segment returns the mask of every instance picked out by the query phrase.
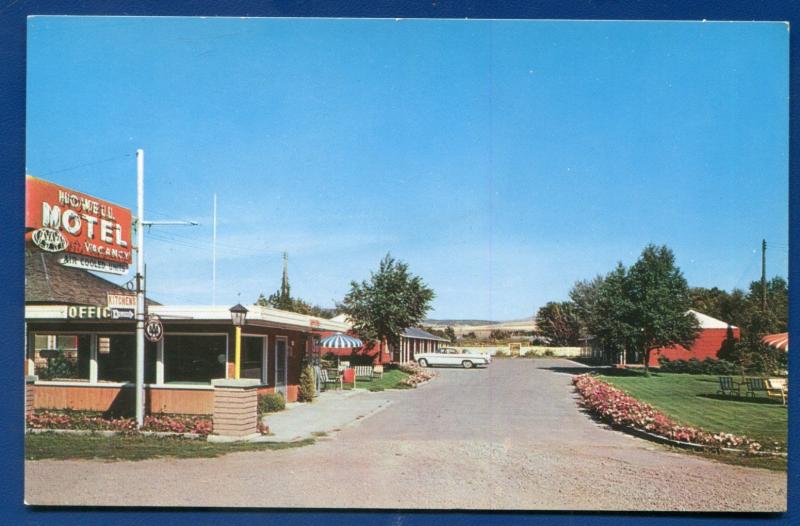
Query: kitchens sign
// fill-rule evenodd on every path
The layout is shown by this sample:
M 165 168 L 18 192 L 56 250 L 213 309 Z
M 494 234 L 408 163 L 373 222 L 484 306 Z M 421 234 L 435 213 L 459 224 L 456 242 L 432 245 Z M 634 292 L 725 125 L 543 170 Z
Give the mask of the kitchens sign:
M 132 261 L 131 242 L 132 217 L 129 209 L 26 175 L 26 237 L 43 251 L 63 253 L 60 261 L 63 265 L 124 275 Z

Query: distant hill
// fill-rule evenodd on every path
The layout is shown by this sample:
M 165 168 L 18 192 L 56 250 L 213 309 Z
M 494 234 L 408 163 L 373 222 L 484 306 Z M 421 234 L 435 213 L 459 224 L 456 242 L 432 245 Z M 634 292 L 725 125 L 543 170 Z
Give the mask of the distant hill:
M 462 336 L 469 333 L 475 333 L 476 337 L 483 338 L 488 337 L 490 333 L 495 330 L 531 332 L 536 330 L 535 319 L 532 317 L 527 319 L 504 321 L 474 320 L 438 320 L 430 319 L 423 322 L 424 325 L 435 329 L 442 330 L 449 326 L 453 328 L 456 336 Z
M 489 325 L 499 323 L 499 322 L 487 320 L 465 319 L 461 320 L 457 319 L 427 319 L 422 322 L 425 326 L 435 326 L 433 327 L 444 326 L 442 327 L 457 325 Z

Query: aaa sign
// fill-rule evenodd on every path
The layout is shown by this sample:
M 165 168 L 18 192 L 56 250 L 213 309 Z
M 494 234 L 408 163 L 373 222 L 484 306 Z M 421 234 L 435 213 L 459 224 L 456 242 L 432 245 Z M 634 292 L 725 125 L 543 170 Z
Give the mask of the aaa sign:
M 108 202 L 26 175 L 26 237 L 43 250 L 51 252 L 63 252 L 128 266 L 132 262 L 131 245 L 131 235 L 132 223 L 130 210 Z

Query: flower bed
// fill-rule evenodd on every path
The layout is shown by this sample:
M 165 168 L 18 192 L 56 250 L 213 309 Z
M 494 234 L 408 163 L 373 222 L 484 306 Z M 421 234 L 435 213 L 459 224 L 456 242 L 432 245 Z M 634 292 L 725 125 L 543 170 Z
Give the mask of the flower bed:
M 399 364 L 397 368 L 410 376 L 400 381 L 398 385 L 415 388 L 418 385 L 428 381 L 434 377 L 435 373 L 428 369 L 423 368 L 417 364 L 409 361 L 409 363 Z
M 49 411 L 45 410 L 35 412 L 27 416 L 26 421 L 28 429 L 51 429 L 74 430 L 103 431 L 113 431 L 132 434 L 137 432 L 135 418 L 106 418 L 101 415 L 87 412 L 69 411 Z M 212 419 L 206 417 L 189 415 L 160 415 L 145 416 L 141 431 L 165 432 L 181 434 L 190 433 L 205 436 L 211 433 L 213 429 Z
M 759 452 L 762 448 L 761 444 L 747 437 L 724 433 L 714 434 L 695 428 L 678 424 L 666 415 L 620 390 L 588 374 L 573 376 L 573 383 L 582 398 L 582 405 L 601 420 L 615 427 L 630 428 L 671 440 L 714 448 L 731 448 L 753 452 Z

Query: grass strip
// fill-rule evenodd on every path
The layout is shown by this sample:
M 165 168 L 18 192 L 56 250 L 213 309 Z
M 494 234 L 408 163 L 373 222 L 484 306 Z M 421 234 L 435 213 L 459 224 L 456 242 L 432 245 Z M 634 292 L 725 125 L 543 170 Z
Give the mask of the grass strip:
M 110 437 L 95 435 L 79 435 L 48 433 L 39 433 L 25 435 L 25 460 L 60 459 L 98 459 L 110 461 L 134 461 L 168 457 L 179 458 L 211 458 L 230 453 L 247 451 L 278 450 L 305 446 L 315 443 L 314 438 L 295 442 L 273 443 L 253 443 L 247 442 L 213 443 L 202 440 L 195 440 L 173 437 L 158 437 L 135 435 L 121 435 Z

